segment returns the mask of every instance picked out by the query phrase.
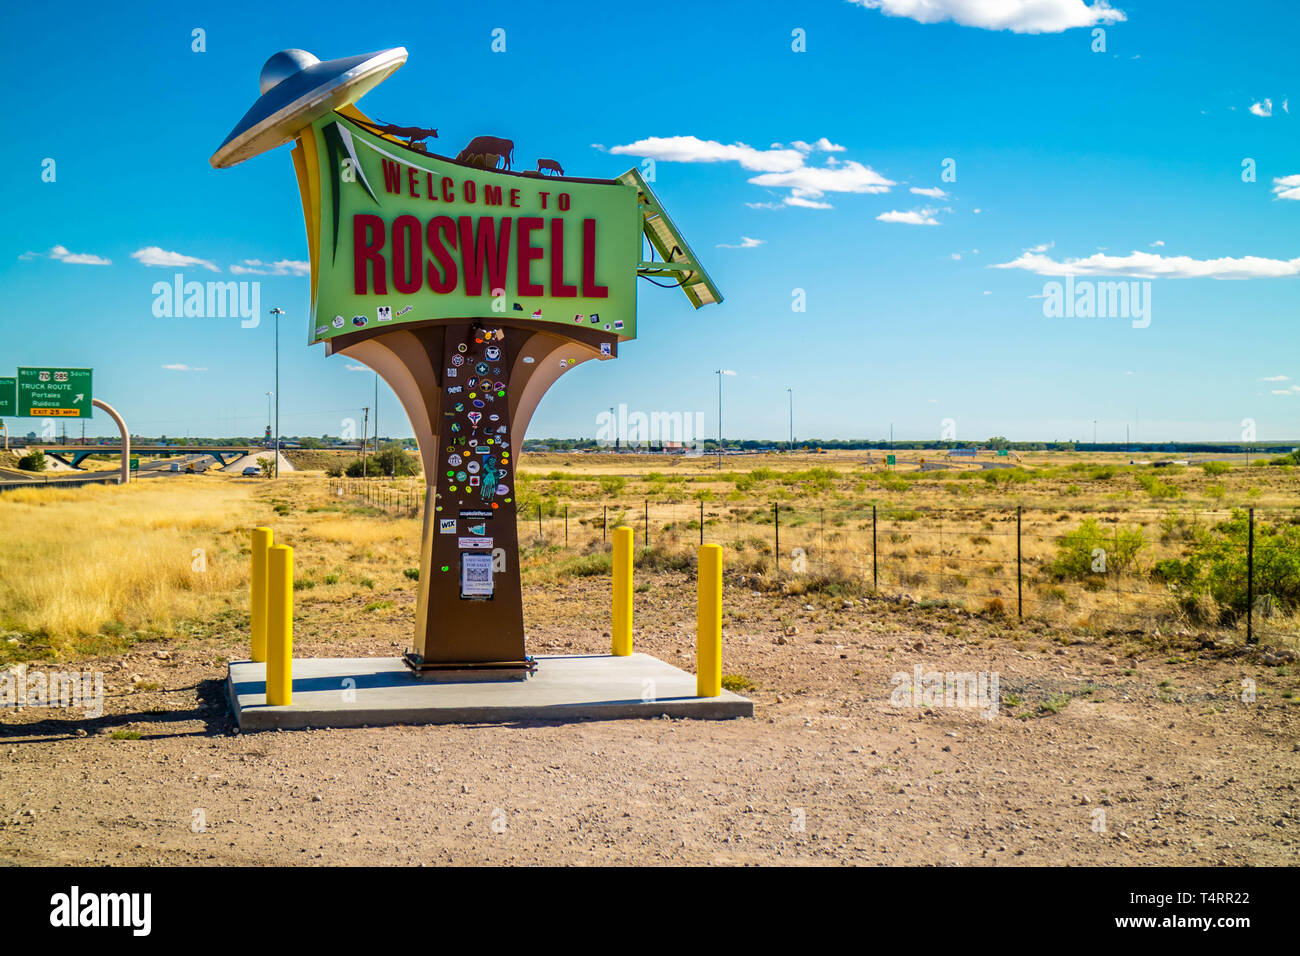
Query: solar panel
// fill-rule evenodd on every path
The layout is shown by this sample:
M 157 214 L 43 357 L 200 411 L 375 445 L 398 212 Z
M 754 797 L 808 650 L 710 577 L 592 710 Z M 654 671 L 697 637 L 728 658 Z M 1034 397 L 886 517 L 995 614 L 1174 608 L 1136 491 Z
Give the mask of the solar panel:
M 638 276 L 665 278 L 672 280 L 682 289 L 695 308 L 723 301 L 723 296 L 706 271 L 645 180 L 635 168 L 618 177 L 618 181 L 637 188 L 639 205 L 642 211 L 644 234 L 661 258 L 641 262 L 638 266 Z

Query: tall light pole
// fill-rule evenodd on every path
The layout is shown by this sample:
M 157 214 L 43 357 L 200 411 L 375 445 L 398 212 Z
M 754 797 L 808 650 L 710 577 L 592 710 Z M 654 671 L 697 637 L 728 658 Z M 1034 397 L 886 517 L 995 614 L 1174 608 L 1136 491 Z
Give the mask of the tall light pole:
M 719 369 L 714 371 L 718 376 L 719 399 L 718 438 L 718 468 L 721 469 L 722 465 L 722 376 L 734 376 L 736 373 L 732 370 Z
M 369 407 L 363 407 L 363 442 L 361 448 L 361 460 L 363 467 L 363 479 L 367 477 L 367 466 L 366 457 L 368 437 L 368 419 Z
M 275 316 L 275 386 L 274 390 L 275 412 L 275 448 L 274 477 L 278 479 L 278 465 L 280 454 L 280 429 L 278 412 L 279 402 L 279 341 L 278 328 L 280 315 L 285 314 L 285 310 L 275 307 L 269 313 Z
M 271 430 L 272 424 L 272 399 L 275 393 L 269 390 L 265 393 L 268 400 L 267 431 Z
M 375 440 L 375 451 L 377 455 L 379 451 L 378 442 L 378 411 L 379 413 L 378 402 L 379 378 L 376 371 L 375 378 L 375 385 L 374 406 L 376 421 Z
M 787 387 L 787 391 L 789 398 L 789 435 L 788 452 L 792 454 L 793 450 L 793 391 L 791 387 Z

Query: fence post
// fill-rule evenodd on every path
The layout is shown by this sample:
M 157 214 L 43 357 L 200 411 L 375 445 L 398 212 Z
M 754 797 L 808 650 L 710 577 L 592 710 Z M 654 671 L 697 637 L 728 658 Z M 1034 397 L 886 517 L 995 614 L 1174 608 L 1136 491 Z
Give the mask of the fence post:
M 877 506 L 873 503 L 872 510 L 872 548 L 873 570 L 873 591 L 878 590 L 877 546 Z
M 537 512 L 539 535 L 539 542 L 544 544 L 544 538 L 542 526 L 542 503 L 539 497 Z
M 1253 632 L 1253 553 L 1254 531 L 1254 508 L 1249 508 L 1248 513 L 1247 577 L 1247 644 L 1255 644 Z
M 266 703 L 272 706 L 286 706 L 292 704 L 293 583 L 293 549 L 284 545 L 275 545 L 268 550 L 268 622 L 266 676 Z
M 607 540 L 607 505 L 602 505 L 602 541 Z
M 566 551 L 569 546 L 568 511 L 568 506 L 566 502 L 564 509 L 564 525 L 565 545 Z
M 613 588 L 612 621 L 612 644 L 611 653 L 616 656 L 629 656 L 632 652 L 632 601 L 633 551 L 634 533 L 632 527 L 620 526 L 614 530 L 612 569 Z
M 700 544 L 704 545 L 704 503 L 703 499 L 700 499 L 699 504 L 699 510 L 700 514 L 699 518 L 700 532 Z
M 698 553 L 697 571 L 697 697 L 716 697 L 721 695 L 721 648 L 723 551 L 718 543 L 700 546 Z
M 779 577 L 781 555 L 779 541 L 779 502 L 773 502 L 774 528 L 774 568 L 775 572 Z
M 1018 505 L 1016 514 L 1017 542 L 1017 610 L 1018 620 L 1023 620 L 1022 577 L 1022 558 L 1021 525 L 1022 506 Z
M 644 511 L 644 545 L 647 549 L 649 546 L 649 530 L 648 507 L 648 499 L 643 499 Z

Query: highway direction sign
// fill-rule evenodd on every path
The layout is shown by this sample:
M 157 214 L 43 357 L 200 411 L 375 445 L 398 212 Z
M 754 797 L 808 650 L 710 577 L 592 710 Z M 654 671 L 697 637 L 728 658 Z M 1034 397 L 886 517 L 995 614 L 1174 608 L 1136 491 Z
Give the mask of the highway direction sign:
M 19 367 L 17 371 L 18 415 L 26 417 L 61 417 L 88 418 L 92 416 L 92 369 Z
M 16 383 L 16 377 L 0 377 L 0 416 L 17 416 Z

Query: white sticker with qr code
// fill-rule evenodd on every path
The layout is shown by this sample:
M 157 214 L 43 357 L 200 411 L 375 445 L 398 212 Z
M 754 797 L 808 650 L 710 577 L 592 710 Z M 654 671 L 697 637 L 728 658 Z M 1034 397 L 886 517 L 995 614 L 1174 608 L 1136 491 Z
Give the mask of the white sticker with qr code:
M 491 554 L 477 553 L 461 553 L 461 597 L 493 597 L 493 560 Z

